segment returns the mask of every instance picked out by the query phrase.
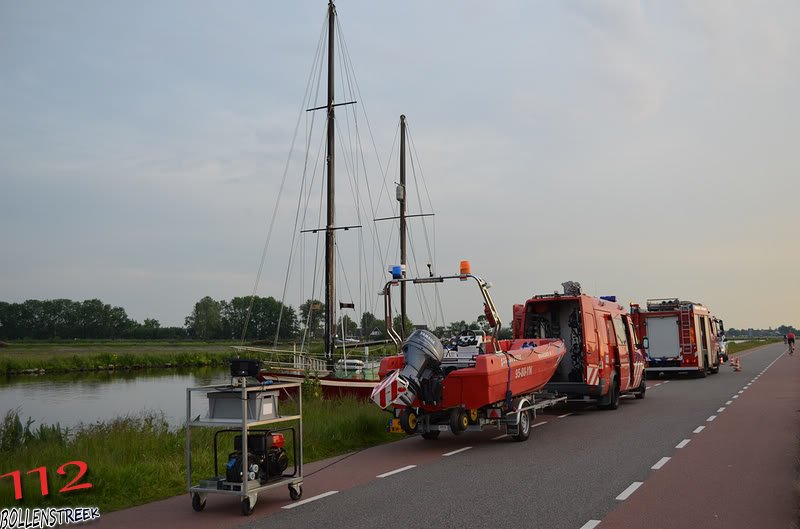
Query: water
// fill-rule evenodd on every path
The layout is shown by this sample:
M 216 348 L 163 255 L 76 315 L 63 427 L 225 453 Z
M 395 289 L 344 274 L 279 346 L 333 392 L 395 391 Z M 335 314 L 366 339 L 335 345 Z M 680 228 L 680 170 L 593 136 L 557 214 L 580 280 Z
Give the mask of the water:
M 151 370 L 132 372 L 117 372 L 35 376 L 26 375 L 0 379 L 0 413 L 4 414 L 11 409 L 18 409 L 23 421 L 29 417 L 35 420 L 34 425 L 59 423 L 63 426 L 73 427 L 79 424 L 110 420 L 117 417 L 144 412 L 163 412 L 169 423 L 174 426 L 180 425 L 186 418 L 186 387 L 230 383 L 230 376 L 228 368 L 198 368 L 190 370 Z M 205 396 L 193 394 L 192 407 L 193 413 L 205 413 L 207 402 Z
M 162 412 L 169 423 L 174 426 L 182 424 L 186 416 L 186 388 L 230 383 L 230 370 L 226 368 L 213 368 L 149 370 L 131 372 L 123 371 L 36 376 L 24 375 L 4 378 L 0 378 L 0 414 L 4 415 L 9 410 L 17 408 L 24 423 L 30 416 L 34 421 L 33 426 L 58 423 L 62 426 L 73 427 L 79 424 L 110 420 L 118 417 L 146 412 Z M 378 362 L 368 365 L 362 370 L 336 371 L 336 376 L 344 378 L 377 378 Z M 192 415 L 205 414 L 208 408 L 207 399 L 200 393 L 192 393 Z

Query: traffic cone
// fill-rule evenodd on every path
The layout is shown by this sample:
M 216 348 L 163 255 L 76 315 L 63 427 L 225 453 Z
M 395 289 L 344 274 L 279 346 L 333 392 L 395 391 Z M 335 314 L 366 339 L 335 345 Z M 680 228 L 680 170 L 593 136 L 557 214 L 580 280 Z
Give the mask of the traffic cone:
M 740 372 L 741 370 L 740 360 L 739 357 L 735 357 L 730 359 L 730 364 L 733 368 L 735 372 Z

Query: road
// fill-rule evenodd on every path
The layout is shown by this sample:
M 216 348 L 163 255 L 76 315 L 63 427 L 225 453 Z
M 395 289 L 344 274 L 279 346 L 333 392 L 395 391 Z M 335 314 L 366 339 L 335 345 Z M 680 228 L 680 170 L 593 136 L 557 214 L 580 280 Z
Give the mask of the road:
M 290 503 L 284 490 L 260 495 L 255 514 L 249 518 L 239 517 L 236 499 L 210 496 L 204 513 L 192 513 L 187 496 L 162 502 L 161 525 L 143 507 L 109 515 L 97 526 L 126 527 L 125 518 L 147 519 L 150 526 L 188 527 L 297 528 L 454 528 L 472 527 L 574 529 L 617 527 L 788 527 L 796 517 L 794 485 L 798 425 L 797 402 L 800 357 L 787 357 L 781 343 L 742 353 L 742 373 L 724 366 L 720 373 L 701 380 L 680 377 L 651 381 L 645 400 L 623 399 L 617 411 L 603 411 L 578 403 L 539 416 L 529 441 L 516 444 L 495 430 L 459 436 L 444 434 L 438 441 L 425 441 L 416 437 L 362 451 L 328 466 L 308 466 L 303 502 Z M 736 510 L 725 516 L 713 501 L 721 495 Z M 753 524 L 738 516 L 740 512 L 770 522 Z M 677 516 L 691 506 L 694 516 Z M 757 446 L 757 454 L 749 453 L 749 446 Z M 741 456 L 748 464 L 737 464 Z

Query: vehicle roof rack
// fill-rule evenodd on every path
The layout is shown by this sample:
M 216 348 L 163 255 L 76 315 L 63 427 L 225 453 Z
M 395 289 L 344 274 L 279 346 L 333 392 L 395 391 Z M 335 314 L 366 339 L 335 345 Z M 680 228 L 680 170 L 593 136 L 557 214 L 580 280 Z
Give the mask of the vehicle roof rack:
M 686 308 L 692 305 L 702 306 L 703 304 L 685 300 L 680 300 L 677 298 L 663 298 L 661 299 L 647 299 L 647 311 L 665 311 L 678 310 L 682 308 Z

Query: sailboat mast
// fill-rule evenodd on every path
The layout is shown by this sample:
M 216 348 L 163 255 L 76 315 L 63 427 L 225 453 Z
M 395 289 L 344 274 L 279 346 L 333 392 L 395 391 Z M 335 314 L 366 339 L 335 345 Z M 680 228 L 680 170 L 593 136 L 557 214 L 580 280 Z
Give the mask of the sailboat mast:
M 401 115 L 400 120 L 401 127 L 400 142 L 400 183 L 397 192 L 397 198 L 400 204 L 400 250 L 401 272 L 404 279 L 406 275 L 407 262 L 406 251 L 406 149 L 406 120 L 405 115 Z M 401 303 L 401 312 L 400 335 L 401 339 L 405 340 L 406 304 L 407 300 L 406 293 L 406 283 L 402 281 L 400 285 Z
M 335 125 L 334 102 L 334 55 L 335 5 L 330 0 L 328 16 L 328 83 L 327 106 L 327 210 L 325 264 L 325 282 L 326 286 L 325 301 L 324 351 L 329 370 L 333 370 L 333 356 L 335 348 L 334 338 L 335 334 L 335 288 L 334 269 L 335 247 L 335 211 L 334 206 L 335 184 Z

